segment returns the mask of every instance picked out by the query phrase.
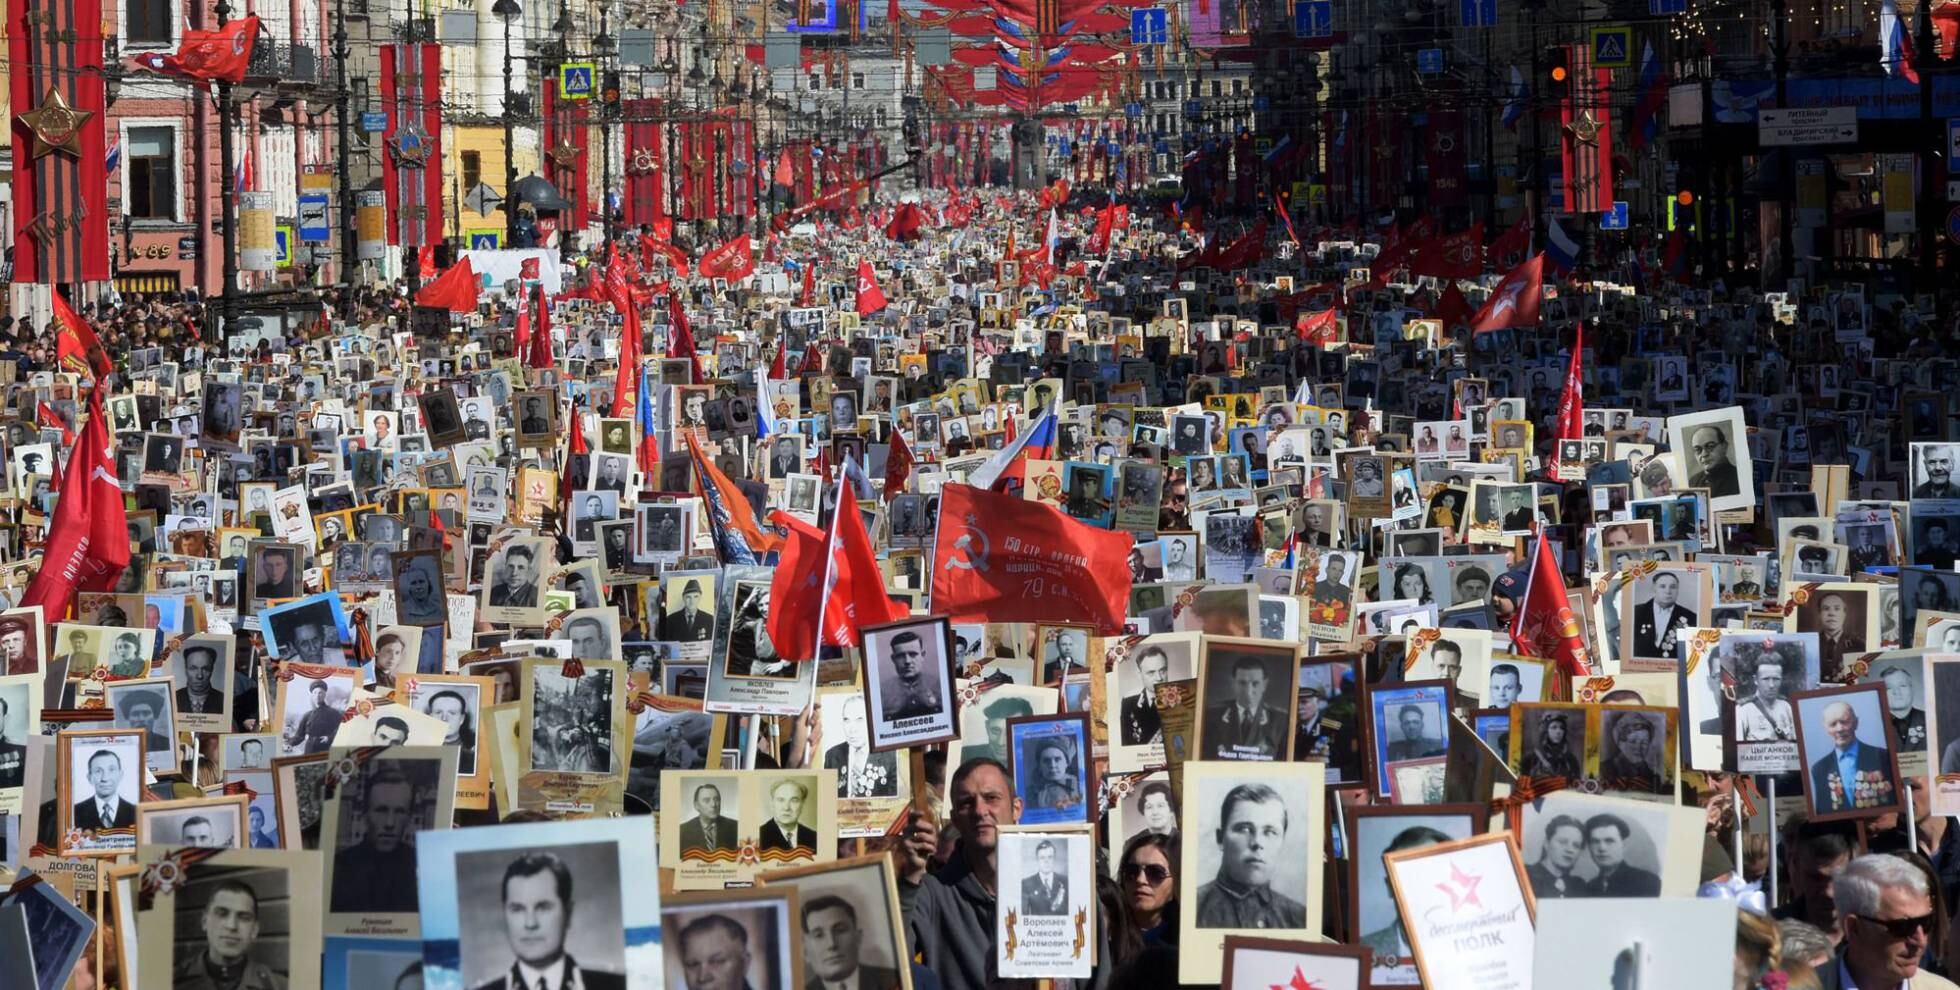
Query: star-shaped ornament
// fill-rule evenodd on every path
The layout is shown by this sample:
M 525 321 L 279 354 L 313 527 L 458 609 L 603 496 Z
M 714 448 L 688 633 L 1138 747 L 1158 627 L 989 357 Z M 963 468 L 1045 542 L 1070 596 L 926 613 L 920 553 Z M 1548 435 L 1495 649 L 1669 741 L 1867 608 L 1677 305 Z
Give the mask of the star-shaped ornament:
M 37 158 L 56 150 L 61 150 L 79 157 L 81 151 L 79 141 L 82 125 L 93 115 L 93 111 L 81 111 L 72 107 L 58 89 L 51 87 L 38 108 L 18 114 L 21 122 L 27 126 L 34 138 L 33 156 Z

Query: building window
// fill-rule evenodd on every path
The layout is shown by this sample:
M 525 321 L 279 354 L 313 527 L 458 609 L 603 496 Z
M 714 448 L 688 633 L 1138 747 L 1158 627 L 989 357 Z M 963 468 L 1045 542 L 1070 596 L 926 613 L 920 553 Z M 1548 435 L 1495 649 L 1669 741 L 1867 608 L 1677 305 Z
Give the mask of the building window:
M 880 106 L 876 110 L 876 124 L 878 128 L 882 129 L 889 126 L 888 119 L 888 108 Z
M 821 78 L 819 74 L 811 73 L 808 78 L 809 85 L 808 87 L 811 92 L 817 92 L 822 90 Z
M 1241 96 L 1244 91 L 1244 80 L 1240 78 L 1234 78 L 1231 82 L 1232 95 L 1235 97 Z
M 1215 79 L 1211 81 L 1211 96 L 1214 98 L 1222 98 L 1223 94 L 1222 82 Z
M 127 217 L 138 220 L 176 221 L 176 193 L 178 178 L 174 129 L 166 126 L 129 127 L 127 134 L 124 210 Z
M 475 189 L 480 184 L 482 175 L 481 166 L 481 152 L 472 150 L 460 151 L 461 185 L 465 193 Z
M 853 89 L 862 90 L 866 88 L 865 74 L 861 72 L 853 72 L 851 78 L 851 84 Z
M 171 0 L 127 0 L 125 17 L 126 23 L 127 43 L 131 45 L 169 45 L 173 42 Z

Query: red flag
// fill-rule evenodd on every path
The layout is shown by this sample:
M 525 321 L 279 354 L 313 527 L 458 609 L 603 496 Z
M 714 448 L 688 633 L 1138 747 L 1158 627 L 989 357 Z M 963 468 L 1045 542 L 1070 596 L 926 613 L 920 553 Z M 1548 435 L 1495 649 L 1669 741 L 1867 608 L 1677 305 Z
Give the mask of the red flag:
M 698 266 L 698 273 L 705 278 L 723 278 L 733 281 L 745 278 L 755 270 L 751 240 L 749 234 L 741 234 L 712 249 L 703 256 Z
M 464 257 L 421 288 L 416 294 L 415 301 L 418 306 L 445 308 L 452 312 L 472 312 L 478 306 L 479 280 L 468 257 Z
M 91 389 L 87 419 L 66 466 L 41 565 L 17 604 L 23 606 L 40 605 L 48 622 L 64 619 L 77 591 L 106 591 L 112 589 L 132 560 L 124 495 L 113 469 L 114 463 L 102 403 L 102 388 Z
M 695 471 L 697 489 L 703 495 L 709 526 L 732 530 L 757 558 L 780 548 L 784 540 L 776 532 L 763 528 L 756 518 L 749 502 L 736 485 L 701 450 L 693 431 L 683 433 Z M 717 532 L 717 544 L 723 543 L 721 535 Z
M 1087 622 L 1106 635 L 1121 632 L 1131 585 L 1127 559 L 1134 540 L 1130 534 L 1100 529 L 1073 520 L 1044 504 L 954 483 L 943 488 L 930 598 L 932 611 L 951 615 L 956 622 Z
M 59 430 L 63 447 L 71 447 L 75 441 L 75 436 L 66 423 L 61 420 L 57 412 L 46 402 L 42 401 L 37 404 L 37 417 L 41 426 L 52 428 Z M 55 483 L 59 483 L 59 476 L 55 477 Z
M 672 327 L 668 351 L 669 356 L 685 355 L 691 363 L 691 384 L 700 384 L 702 376 L 698 355 L 698 348 L 685 312 L 678 288 L 669 286 L 667 292 L 670 320 Z
M 57 335 L 57 352 L 58 362 L 62 368 L 83 375 L 92 374 L 98 381 L 113 372 L 113 364 L 96 334 L 88 323 L 72 310 L 59 293 L 52 293 L 51 300 L 59 328 Z
M 786 377 L 787 341 L 779 338 L 777 349 L 773 359 L 771 368 L 767 376 L 769 380 L 780 381 Z M 762 401 L 768 401 L 769 397 L 765 395 L 758 398 Z
M 551 340 L 550 301 L 540 285 L 535 292 L 536 311 L 536 326 L 532 334 L 527 363 L 533 369 L 551 369 L 555 364 Z
M 924 225 L 927 218 L 925 213 L 917 203 L 907 202 L 899 205 L 885 228 L 885 233 L 888 238 L 902 242 L 916 239 Z
M 1532 231 L 1530 219 L 1527 214 L 1488 246 L 1488 259 L 1494 269 L 1508 271 L 1524 263 L 1529 256 Z
M 1296 330 L 1299 340 L 1321 348 L 1329 347 L 1338 340 L 1339 331 L 1337 311 L 1332 308 L 1311 313 L 1302 313 L 1296 319 Z
M 575 404 L 570 411 L 569 437 L 566 457 L 561 469 L 560 496 L 563 502 L 562 519 L 569 526 L 571 503 L 574 495 L 585 479 L 573 477 L 573 467 L 580 457 L 589 453 L 589 446 L 583 434 L 582 414 Z
M 516 317 L 514 336 L 514 349 L 516 353 L 524 353 L 530 339 L 531 322 L 529 301 L 528 297 L 519 307 Z
M 1477 222 L 1468 229 L 1433 240 L 1421 246 L 1411 267 L 1412 273 L 1444 279 L 1473 279 L 1483 273 L 1483 225 Z
M 771 605 L 765 629 L 780 655 L 796 660 L 813 659 L 817 652 L 819 622 L 823 645 L 859 645 L 861 627 L 903 619 L 908 612 L 886 594 L 874 551 L 853 500 L 840 497 L 829 533 L 779 510 L 771 514 L 772 521 L 790 531 L 771 584 Z
M 1552 462 L 1556 473 L 1558 461 L 1558 440 L 1574 440 L 1583 438 L 1583 386 L 1581 360 L 1583 348 L 1583 321 L 1577 325 L 1564 387 L 1556 414 Z
M 1538 324 L 1542 299 L 1544 255 L 1540 253 L 1505 276 L 1471 320 L 1471 330 L 1476 333 L 1516 327 L 1533 327 Z
M 151 70 L 203 82 L 217 80 L 236 84 L 242 82 L 260 29 L 258 16 L 247 16 L 212 31 L 190 29 L 184 30 L 180 49 L 174 53 L 147 53 L 134 57 L 138 64 Z
M 1538 538 L 1525 592 L 1513 617 L 1509 630 L 1515 649 L 1523 655 L 1552 660 L 1567 675 L 1576 677 L 1591 676 L 1589 656 L 1579 625 L 1570 605 L 1563 578 L 1549 544 L 1541 532 Z
M 888 306 L 886 298 L 877 284 L 871 263 L 867 260 L 860 260 L 857 271 L 856 296 L 856 311 L 861 316 L 868 316 Z
M 812 258 L 803 265 L 801 293 L 797 304 L 802 307 L 812 307 L 815 303 L 815 288 L 814 281 L 816 265 L 816 259 Z
M 886 470 L 883 492 L 884 497 L 887 501 L 902 490 L 910 474 L 914 461 L 914 457 L 901 433 L 894 430 L 891 434 L 891 441 L 886 461 Z

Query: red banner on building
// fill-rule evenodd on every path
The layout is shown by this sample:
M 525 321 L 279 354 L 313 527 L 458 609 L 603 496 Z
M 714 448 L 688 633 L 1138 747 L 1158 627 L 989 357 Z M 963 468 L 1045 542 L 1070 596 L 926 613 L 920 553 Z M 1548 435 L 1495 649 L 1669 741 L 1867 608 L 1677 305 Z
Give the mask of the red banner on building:
M 660 119 L 661 101 L 657 99 L 626 100 L 622 106 L 625 119 L 624 136 L 625 183 L 622 206 L 624 223 L 630 228 L 659 223 L 668 216 L 664 146 L 664 128 Z
M 1427 193 L 1429 207 L 1447 209 L 1465 205 L 1468 201 L 1467 178 L 1467 134 L 1463 114 L 1458 111 L 1432 111 L 1429 115 L 1424 147 L 1427 170 Z
M 436 245 L 443 240 L 441 122 L 441 48 L 435 43 L 412 45 L 390 45 L 383 47 L 380 87 L 387 124 L 384 131 L 383 184 L 389 218 L 389 243 L 406 246 Z
M 585 107 L 579 102 L 558 100 L 556 73 L 547 73 L 542 81 L 542 134 L 547 175 L 563 199 L 572 204 L 570 218 L 561 224 L 567 232 L 582 230 L 591 216 L 591 205 L 587 184 L 590 138 Z
M 1571 85 L 1560 105 L 1562 157 L 1565 213 L 1600 213 L 1611 209 L 1613 200 L 1612 175 L 1611 131 L 1608 107 L 1611 84 L 1611 70 L 1596 69 L 1591 61 L 1590 45 L 1570 45 Z
M 13 222 L 18 235 L 13 279 L 18 282 L 63 283 L 106 280 L 110 278 L 103 61 L 103 10 L 100 0 L 7 0 L 9 81 L 12 112 Z

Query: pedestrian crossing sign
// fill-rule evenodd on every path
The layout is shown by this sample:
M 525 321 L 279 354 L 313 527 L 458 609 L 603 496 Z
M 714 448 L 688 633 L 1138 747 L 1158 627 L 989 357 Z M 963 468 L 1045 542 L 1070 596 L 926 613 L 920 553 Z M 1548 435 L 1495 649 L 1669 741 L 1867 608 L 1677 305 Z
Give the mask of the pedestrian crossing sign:
M 499 230 L 488 230 L 472 229 L 467 232 L 469 250 L 500 250 L 503 231 Z
M 1633 47 L 1632 28 L 1626 25 L 1610 25 L 1590 28 L 1590 36 L 1593 65 L 1599 68 L 1631 68 L 1631 52 Z
M 592 99 L 594 92 L 594 65 L 589 62 L 570 62 L 559 65 L 559 98 L 566 101 Z

